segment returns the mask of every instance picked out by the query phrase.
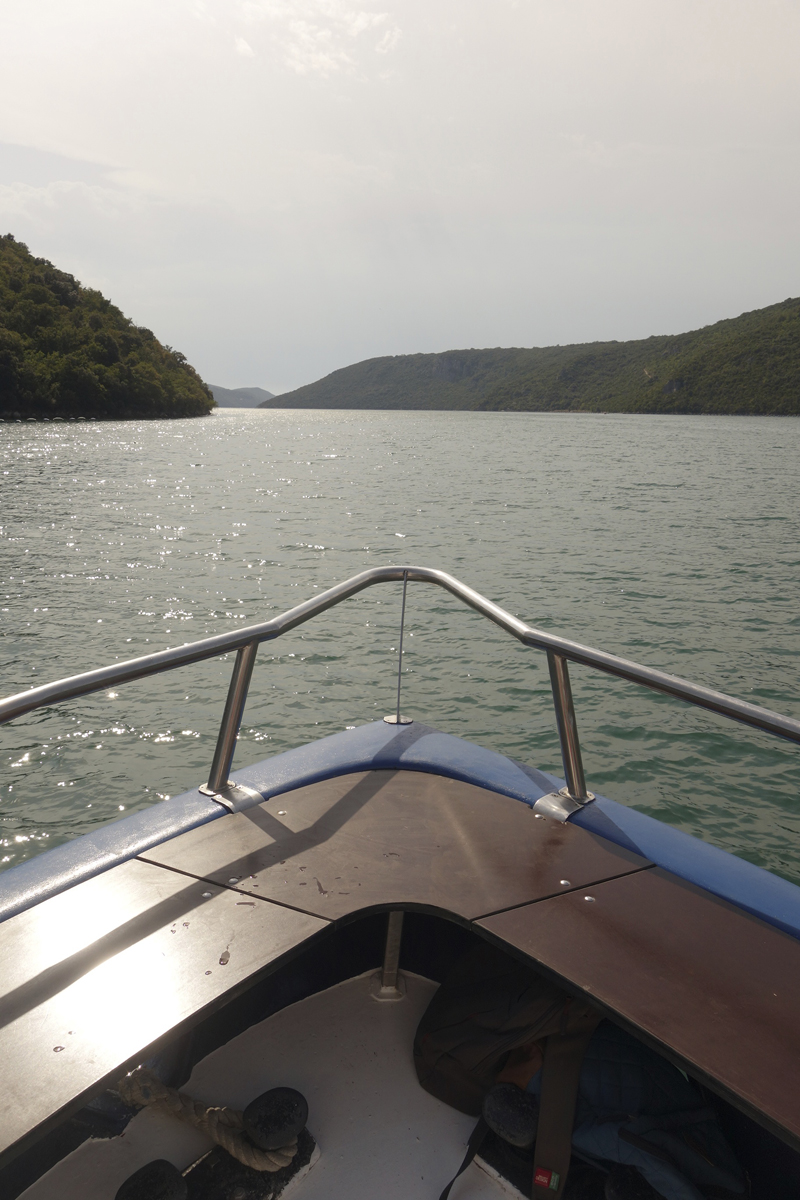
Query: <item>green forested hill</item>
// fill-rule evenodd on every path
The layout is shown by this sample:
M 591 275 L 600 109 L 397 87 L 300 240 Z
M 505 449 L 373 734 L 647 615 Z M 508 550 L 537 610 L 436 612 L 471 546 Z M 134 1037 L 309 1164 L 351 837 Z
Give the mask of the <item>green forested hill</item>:
M 143 418 L 200 416 L 208 413 L 214 405 L 212 394 L 182 354 L 160 344 L 150 330 L 137 327 L 97 291 L 82 287 L 75 279 L 43 259 L 32 257 L 26 246 L 9 235 L 0 238 L 0 417 L 72 417 Z
M 420 354 L 375 358 L 338 370 L 318 381 L 264 402 L 258 407 L 410 409 L 475 409 L 493 387 L 518 368 L 532 352 L 518 349 L 448 351 L 438 354 Z
M 317 382 L 271 400 L 260 407 L 424 409 L 470 409 L 516 411 L 597 411 L 736 414 L 800 414 L 800 298 L 790 300 L 685 334 L 647 338 L 641 341 L 596 343 L 528 349 L 463 350 L 372 359 L 334 372 Z

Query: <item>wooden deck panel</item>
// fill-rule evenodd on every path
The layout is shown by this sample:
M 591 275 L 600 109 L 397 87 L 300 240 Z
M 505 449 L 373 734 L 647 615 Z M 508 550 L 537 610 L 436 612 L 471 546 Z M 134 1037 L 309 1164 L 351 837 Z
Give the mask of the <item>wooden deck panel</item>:
M 226 820 L 224 842 L 214 825 L 200 827 L 147 852 L 142 859 L 221 884 L 230 883 L 245 892 L 336 920 L 374 906 L 418 907 L 430 911 L 445 911 L 465 921 L 647 867 L 647 860 L 579 828 L 536 816 L 528 805 L 479 787 L 423 772 L 386 770 L 354 773 L 291 791 Z
M 213 888 L 179 874 L 136 861 L 121 865 L 0 925 L 0 1056 L 3 1102 L 0 1106 L 0 1158 L 13 1146 L 14 1153 L 120 1076 L 127 1061 L 184 1023 L 198 1020 L 327 925 L 326 921 L 270 904 L 244 903 L 241 893 Z
M 800 1144 L 800 1104 L 788 1083 L 800 1065 L 800 1033 L 792 1026 L 791 1007 L 800 982 L 800 947 L 796 941 L 581 828 L 537 818 L 527 806 L 484 789 L 422 772 L 362 772 L 302 788 L 174 839 L 139 860 L 114 869 L 0 925 L 0 1058 L 6 1103 L 0 1116 L 0 1153 L 18 1150 L 117 1077 L 126 1064 L 176 1028 L 197 1022 L 329 925 L 370 909 L 403 907 L 443 913 L 529 957 L 572 987 L 586 992 L 752 1113 L 763 1111 L 772 1127 L 793 1144 Z
M 0 1117 L 0 1157 L 13 1146 L 15 1152 L 119 1076 L 125 1063 L 181 1024 L 193 1024 L 332 921 L 372 907 L 409 906 L 450 912 L 462 921 L 644 867 L 647 862 L 588 833 L 536 817 L 526 805 L 483 789 L 422 772 L 364 772 L 299 790 L 170 841 L 149 856 L 120 866 L 0 924 L 0 1060 L 7 1102 Z
M 800 1150 L 800 1024 L 796 1018 L 800 983 L 800 945 L 797 940 L 657 867 L 549 901 L 493 916 L 477 923 L 499 943 L 535 960 L 559 978 L 587 993 L 735 1104 Z

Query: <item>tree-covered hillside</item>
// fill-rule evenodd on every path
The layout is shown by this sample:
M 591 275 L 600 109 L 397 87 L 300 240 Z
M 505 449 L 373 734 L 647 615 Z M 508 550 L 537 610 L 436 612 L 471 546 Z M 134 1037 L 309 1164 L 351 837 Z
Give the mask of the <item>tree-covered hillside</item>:
M 531 351 L 512 349 L 449 351 L 438 354 L 418 354 L 370 359 L 336 371 L 319 381 L 273 398 L 258 406 L 265 408 L 297 408 L 446 409 L 474 409 L 498 382 L 519 368 Z
M 317 382 L 271 400 L 260 407 L 424 409 L 470 409 L 510 411 L 593 411 L 742 414 L 800 414 L 800 299 L 793 299 L 688 333 L 639 340 L 527 349 L 464 350 L 371 359 L 340 370 Z
M 233 389 L 229 389 L 219 385 L 209 384 L 209 388 L 213 395 L 216 405 L 221 408 L 236 407 L 252 408 L 258 407 L 266 401 L 273 399 L 272 393 L 260 387 L 244 387 Z
M 800 299 L 789 300 L 683 335 L 655 337 L 624 343 L 607 343 L 559 348 L 559 354 L 541 350 L 539 360 L 525 364 L 496 384 L 479 405 L 481 409 L 513 411 L 554 410 L 773 415 L 800 414 Z
M 32 256 L 26 246 L 9 235 L 0 238 L 0 417 L 59 417 L 151 418 L 203 416 L 214 406 L 212 394 L 182 354 L 160 344 L 150 330 L 137 327 L 97 291 L 82 287 L 74 278 L 43 259 Z

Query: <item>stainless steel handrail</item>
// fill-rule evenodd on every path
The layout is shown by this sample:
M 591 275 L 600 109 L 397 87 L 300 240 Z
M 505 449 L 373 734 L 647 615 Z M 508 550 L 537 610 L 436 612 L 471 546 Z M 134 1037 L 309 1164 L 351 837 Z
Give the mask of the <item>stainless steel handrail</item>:
M 800 744 L 800 721 L 668 674 L 529 626 L 447 573 L 430 568 L 402 567 L 379 567 L 364 571 L 266 622 L 71 677 L 31 689 L 0 701 L 0 725 L 41 707 L 234 651 L 238 651 L 207 790 L 219 793 L 226 787 L 258 644 L 276 638 L 366 588 L 381 583 L 405 580 L 440 586 L 526 644 L 547 653 L 568 793 L 580 803 L 590 798 L 585 783 L 568 670 L 571 661 L 638 684 Z

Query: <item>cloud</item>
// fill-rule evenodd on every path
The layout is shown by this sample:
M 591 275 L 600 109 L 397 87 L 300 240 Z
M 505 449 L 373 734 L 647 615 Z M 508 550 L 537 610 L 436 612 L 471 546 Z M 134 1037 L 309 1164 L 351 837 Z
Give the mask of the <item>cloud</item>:
M 238 54 L 245 57 L 255 57 L 255 52 L 246 40 L 240 36 L 235 38 L 235 47 Z
M 394 26 L 387 30 L 375 47 L 376 52 L 382 54 L 388 54 L 396 47 L 403 33 L 398 26 Z
M 41 187 L 53 182 L 66 181 L 96 182 L 104 179 L 112 168 L 95 162 L 83 161 L 60 154 L 40 150 L 30 146 L 0 143 L 0 185 L 26 184 L 33 187 Z
M 290 23 L 284 42 L 285 63 L 300 75 L 312 72 L 327 75 L 334 71 L 354 66 L 354 59 L 341 40 L 337 38 L 333 29 L 301 20 L 295 20 Z
M 337 71 L 353 71 L 358 65 L 358 56 L 363 48 L 355 43 L 364 40 L 364 35 L 380 33 L 378 40 L 363 46 L 384 54 L 389 52 L 399 40 L 400 30 L 396 25 L 385 32 L 383 28 L 391 15 L 387 12 L 349 6 L 340 0 L 246 0 L 241 9 L 243 19 L 251 24 L 262 23 L 268 27 L 268 38 L 278 47 L 285 65 L 299 75 L 316 74 L 326 77 Z

